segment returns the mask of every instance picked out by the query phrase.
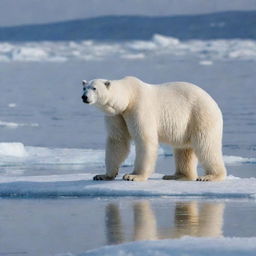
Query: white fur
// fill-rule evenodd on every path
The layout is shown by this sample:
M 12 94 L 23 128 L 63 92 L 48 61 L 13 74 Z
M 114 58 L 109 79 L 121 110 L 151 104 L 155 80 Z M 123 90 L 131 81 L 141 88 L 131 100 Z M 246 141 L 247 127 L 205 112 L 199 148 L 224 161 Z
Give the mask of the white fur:
M 154 170 L 157 156 L 158 143 L 166 143 L 172 145 L 174 149 L 176 168 L 176 174 L 162 177 L 165 179 L 210 181 L 215 180 L 223 180 L 226 176 L 226 171 L 222 157 L 222 128 L 223 124 L 221 111 L 215 101 L 203 90 L 197 86 L 189 83 L 181 82 L 168 83 L 160 85 L 149 85 L 134 77 L 126 77 L 120 80 L 112 80 L 107 88 L 104 83 L 108 80 L 101 79 L 97 79 L 88 83 L 88 90 L 84 92 L 93 99 L 92 103 L 106 113 L 105 117 L 108 136 L 106 146 L 106 175 L 96 175 L 94 179 L 114 179 L 118 173 L 119 167 L 129 153 L 130 139 L 134 140 L 136 148 L 136 156 L 133 173 L 124 175 L 124 180 L 134 180 L 139 181 L 146 180 Z M 207 175 L 201 177 L 197 177 L 197 159 L 200 161 Z M 97 89 L 92 92 L 92 87 Z

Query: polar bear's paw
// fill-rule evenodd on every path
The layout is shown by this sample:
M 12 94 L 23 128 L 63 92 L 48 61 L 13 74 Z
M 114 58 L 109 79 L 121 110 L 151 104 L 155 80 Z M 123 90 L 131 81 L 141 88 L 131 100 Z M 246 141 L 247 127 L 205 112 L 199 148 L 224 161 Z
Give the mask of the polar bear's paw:
M 195 179 L 188 177 L 184 175 L 166 175 L 161 179 L 168 180 L 175 180 L 186 181 L 195 180 Z
M 225 176 L 223 175 L 207 175 L 203 176 L 199 176 L 196 180 L 197 181 L 221 181 L 225 179 Z
M 132 181 L 146 181 L 147 179 L 148 178 L 142 175 L 130 174 L 126 174 L 123 176 L 123 180 Z
M 102 175 L 97 175 L 93 177 L 93 180 L 114 180 L 115 178 L 116 177 L 111 177 L 104 174 Z

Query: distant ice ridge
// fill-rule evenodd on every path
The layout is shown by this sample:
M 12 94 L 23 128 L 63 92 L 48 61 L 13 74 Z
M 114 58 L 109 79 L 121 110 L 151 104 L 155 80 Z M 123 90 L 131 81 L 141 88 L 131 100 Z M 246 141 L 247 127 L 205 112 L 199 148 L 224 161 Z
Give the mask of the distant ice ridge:
M 107 256 L 111 255 L 120 256 L 141 256 L 139 255 L 148 256 L 183 256 L 187 255 L 192 256 L 202 256 L 206 255 L 211 256 L 241 256 L 239 255 L 248 256 L 254 256 L 256 251 L 256 237 L 244 238 L 231 238 L 227 237 L 217 238 L 204 238 L 188 237 L 184 237 L 180 239 L 170 239 L 154 241 L 145 241 L 133 242 L 119 245 L 111 246 L 106 246 L 102 248 L 97 249 L 88 251 L 78 255 L 81 256 Z M 59 254 L 59 256 L 74 256 L 74 254 Z
M 15 142 L 17 143 L 0 143 L 0 165 L 9 166 L 24 164 L 30 165 L 43 164 L 61 165 L 76 164 L 92 166 L 104 167 L 105 149 L 87 149 L 65 148 L 55 148 L 39 147 L 25 146 L 21 143 Z M 227 165 L 237 165 L 247 163 L 256 163 L 256 158 L 249 158 L 238 156 L 224 156 L 224 160 Z M 135 149 L 133 145 L 131 152 L 126 160 L 123 165 L 126 166 L 132 166 L 135 156 Z M 165 156 L 169 156 L 169 153 L 164 152 L 163 148 L 160 147 L 158 151 L 158 155 Z
M 0 62 L 18 61 L 39 62 L 43 62 L 47 61 L 54 62 L 63 62 L 74 59 L 83 60 L 99 60 L 106 59 L 111 57 L 120 58 L 131 60 L 138 59 L 142 59 L 156 55 L 165 55 L 182 56 L 189 55 L 198 57 L 201 65 L 211 65 L 213 60 L 220 59 L 231 59 L 252 60 L 256 60 L 256 40 L 250 40 L 235 39 L 225 40 L 195 40 L 181 41 L 176 38 L 169 37 L 156 34 L 148 41 L 139 40 L 122 42 L 117 41 L 113 42 L 102 42 L 89 40 L 83 41 L 57 42 L 42 42 L 20 43 L 0 43 Z

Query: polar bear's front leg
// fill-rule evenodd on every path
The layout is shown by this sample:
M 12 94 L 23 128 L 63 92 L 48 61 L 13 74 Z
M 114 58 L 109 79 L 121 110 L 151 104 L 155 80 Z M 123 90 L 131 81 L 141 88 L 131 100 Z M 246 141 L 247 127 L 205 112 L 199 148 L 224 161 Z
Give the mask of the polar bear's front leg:
M 115 138 L 108 137 L 106 147 L 105 159 L 106 169 L 106 174 L 101 175 L 97 175 L 92 179 L 97 180 L 114 180 L 117 175 L 121 164 L 125 159 L 127 156 L 129 152 L 130 144 L 129 138 L 123 138 L 122 140 Z
M 132 181 L 144 181 L 148 179 L 148 178 L 152 173 L 154 171 L 157 154 L 158 143 L 153 142 L 141 141 L 137 141 L 139 142 L 135 142 L 136 150 L 136 157 L 134 166 L 134 170 L 131 174 L 127 174 L 123 176 L 124 181 L 125 180 Z
M 97 175 L 92 179 L 97 180 L 113 180 L 117 176 L 120 166 L 125 159 L 128 155 L 130 148 L 130 136 L 126 124 L 124 120 L 121 116 L 106 116 L 105 119 L 108 136 L 107 138 L 105 156 L 106 174 Z

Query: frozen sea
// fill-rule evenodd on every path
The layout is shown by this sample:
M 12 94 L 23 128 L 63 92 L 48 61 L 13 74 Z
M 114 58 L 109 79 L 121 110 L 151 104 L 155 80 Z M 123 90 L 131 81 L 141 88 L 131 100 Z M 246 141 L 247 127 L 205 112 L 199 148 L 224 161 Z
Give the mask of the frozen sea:
M 0 226 L 1 232 L 0 255 L 50 255 L 139 255 L 136 251 L 149 255 L 177 255 L 191 253 L 187 255 L 201 255 L 208 248 L 208 255 L 255 255 L 256 226 L 255 222 L 256 206 L 255 202 L 256 192 L 256 44 L 255 40 L 195 40 L 183 41 L 173 38 L 156 35 L 149 41 L 97 42 L 93 41 L 67 42 L 0 43 L 0 208 Z M 169 81 L 187 81 L 197 84 L 211 94 L 223 111 L 224 121 L 223 152 L 229 175 L 227 181 L 219 183 L 208 183 L 161 181 L 161 175 L 174 172 L 174 163 L 171 149 L 165 145 L 160 145 L 156 173 L 148 182 L 138 183 L 130 183 L 121 180 L 122 173 L 131 171 L 134 157 L 134 148 L 124 164 L 116 181 L 107 182 L 95 182 L 91 180 L 93 174 L 104 173 L 104 152 L 105 136 L 103 114 L 93 108 L 82 103 L 81 98 L 82 90 L 81 81 L 95 78 L 118 79 L 128 75 L 136 76 L 149 83 L 159 83 Z M 133 242 L 143 240 L 158 240 L 167 239 L 162 241 Z M 187 246 L 191 246 L 191 251 L 184 250 Z M 208 247 L 200 246 L 206 242 Z M 118 244 L 112 247 L 100 247 Z M 199 173 L 203 171 L 199 165 Z

